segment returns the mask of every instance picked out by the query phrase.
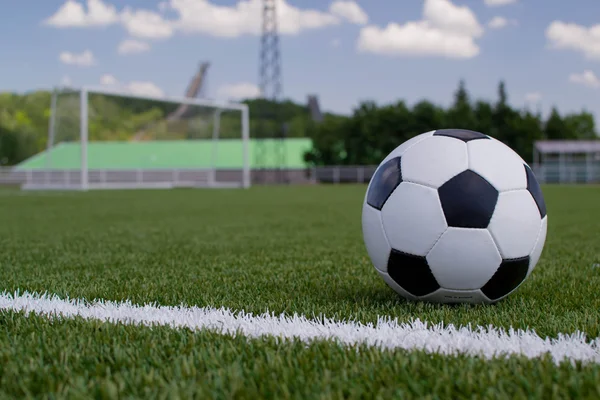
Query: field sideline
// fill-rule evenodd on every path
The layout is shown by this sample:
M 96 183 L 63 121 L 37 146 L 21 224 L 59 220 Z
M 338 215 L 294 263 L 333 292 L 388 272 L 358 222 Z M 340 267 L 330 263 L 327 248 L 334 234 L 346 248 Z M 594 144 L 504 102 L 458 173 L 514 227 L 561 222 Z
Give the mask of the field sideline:
M 494 306 L 445 306 L 404 302 L 377 276 L 366 255 L 360 231 L 360 207 L 366 186 L 342 186 L 253 188 L 247 191 L 196 190 L 26 194 L 0 188 L 0 294 L 0 326 L 5 335 L 0 335 L 0 397 L 35 397 L 50 392 L 57 397 L 100 396 L 144 396 L 165 395 L 249 398 L 350 397 L 473 397 L 600 397 L 600 349 L 591 341 L 600 335 L 599 261 L 597 253 L 600 188 L 591 186 L 544 186 L 550 224 L 545 250 L 535 272 L 516 293 Z M 205 311 L 220 308 L 256 314 L 273 313 L 275 318 L 254 327 L 220 314 L 211 326 L 184 309 L 188 323 L 177 325 L 181 328 L 131 326 L 132 316 L 122 312 L 119 324 L 104 322 L 114 317 L 106 306 L 91 310 L 89 303 L 66 319 L 48 319 L 42 312 L 64 311 L 76 304 L 63 301 L 68 298 L 170 306 L 189 305 Z M 463 329 L 462 341 L 440 340 L 430 327 L 402 325 L 416 319 L 432 324 L 525 330 L 521 334 L 501 335 L 494 329 L 487 337 Z M 399 324 L 374 336 L 372 324 L 382 317 L 399 320 Z M 218 321 L 228 321 L 241 335 L 218 335 Z M 283 325 L 295 314 L 305 316 L 294 335 Z M 271 337 L 248 339 L 261 329 L 290 338 L 283 342 Z M 313 324 L 317 316 L 337 321 L 334 331 Z M 398 339 L 399 334 L 420 338 L 413 347 Z M 487 345 L 482 357 L 470 356 L 480 343 Z M 387 351 L 372 345 L 390 335 Z M 21 295 L 25 293 L 57 295 L 54 300 Z M 432 343 L 446 344 L 446 351 L 432 349 Z M 338 335 L 340 323 L 351 333 Z M 571 361 L 558 364 L 556 358 L 567 357 Z M 24 307 L 37 312 L 26 317 Z M 351 347 L 337 345 L 331 339 L 344 342 Z M 559 338 L 578 332 L 574 337 Z M 495 352 L 500 358 L 489 359 Z

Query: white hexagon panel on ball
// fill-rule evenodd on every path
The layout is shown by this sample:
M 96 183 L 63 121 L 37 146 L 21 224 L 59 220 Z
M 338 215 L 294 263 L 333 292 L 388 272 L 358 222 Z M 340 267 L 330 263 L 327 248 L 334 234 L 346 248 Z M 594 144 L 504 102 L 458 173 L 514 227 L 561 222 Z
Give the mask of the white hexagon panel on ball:
M 439 136 L 434 133 L 431 137 L 421 141 L 408 149 L 402 157 L 401 163 L 403 180 L 409 182 L 415 183 L 431 187 L 436 189 L 449 179 L 468 168 L 468 155 L 466 146 L 464 142 L 444 136 Z

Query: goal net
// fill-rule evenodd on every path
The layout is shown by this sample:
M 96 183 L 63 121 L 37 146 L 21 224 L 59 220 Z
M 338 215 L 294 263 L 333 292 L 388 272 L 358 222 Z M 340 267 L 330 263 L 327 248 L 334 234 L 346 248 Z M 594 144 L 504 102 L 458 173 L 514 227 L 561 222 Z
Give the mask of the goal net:
M 150 97 L 98 88 L 58 89 L 53 92 L 50 112 L 47 147 L 45 151 L 32 159 L 27 166 L 27 180 L 22 187 L 27 190 L 45 190 L 132 189 L 189 187 L 246 188 L 250 187 L 249 144 L 249 112 L 246 104 L 184 98 Z

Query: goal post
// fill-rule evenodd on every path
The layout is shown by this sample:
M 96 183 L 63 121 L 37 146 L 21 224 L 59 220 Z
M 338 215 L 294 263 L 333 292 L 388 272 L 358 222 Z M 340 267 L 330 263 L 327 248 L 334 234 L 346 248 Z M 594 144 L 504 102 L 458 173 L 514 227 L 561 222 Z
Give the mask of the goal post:
M 46 150 L 26 161 L 19 168 L 27 171 L 27 180 L 21 187 L 26 190 L 48 190 L 135 189 L 188 187 L 229 188 L 247 188 L 251 186 L 249 109 L 247 104 L 213 100 L 145 95 L 103 87 L 85 87 L 77 89 L 58 88 L 52 91 Z

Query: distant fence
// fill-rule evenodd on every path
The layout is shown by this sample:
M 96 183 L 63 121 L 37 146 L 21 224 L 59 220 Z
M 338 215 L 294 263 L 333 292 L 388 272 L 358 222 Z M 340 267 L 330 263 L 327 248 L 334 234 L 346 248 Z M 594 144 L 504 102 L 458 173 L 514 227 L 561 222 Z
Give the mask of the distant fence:
M 596 162 L 573 162 L 569 163 L 547 162 L 546 163 L 538 165 L 534 167 L 534 172 L 536 176 L 541 183 L 600 183 L 600 163 Z
M 182 186 L 205 186 L 211 180 L 227 184 L 242 181 L 242 171 L 237 169 L 212 171 L 200 169 L 146 169 L 110 170 L 90 170 L 88 176 L 89 183 L 98 186 L 128 186 L 159 185 L 164 184 L 171 187 Z M 272 170 L 252 170 L 251 175 L 253 184 L 275 184 L 281 181 L 282 176 L 289 184 L 305 184 L 328 183 L 332 184 L 353 183 L 368 183 L 376 170 L 376 166 L 331 166 L 302 169 Z M 8 185 L 19 186 L 28 184 L 71 185 L 76 185 L 80 183 L 80 172 L 76 170 L 18 170 L 6 167 L 0 167 L 0 185 Z M 534 165 L 533 170 L 541 183 L 600 183 L 600 165 L 580 164 L 575 163 L 571 165 Z
M 242 170 L 236 169 L 221 169 L 214 171 L 203 169 L 95 169 L 89 170 L 88 177 L 89 183 L 98 186 L 150 186 L 154 185 L 177 186 L 205 186 L 210 184 L 211 179 L 219 183 L 233 183 L 242 181 Z M 342 166 L 340 167 L 319 167 L 315 168 L 278 170 L 274 169 L 262 169 L 250 171 L 253 184 L 278 184 L 282 179 L 291 184 L 332 183 L 367 183 L 375 172 L 376 166 Z M 61 170 L 57 169 L 39 170 L 19 170 L 6 167 L 1 167 L 0 172 L 0 185 L 50 185 L 70 186 L 81 184 L 81 175 L 79 170 Z

